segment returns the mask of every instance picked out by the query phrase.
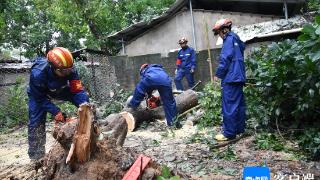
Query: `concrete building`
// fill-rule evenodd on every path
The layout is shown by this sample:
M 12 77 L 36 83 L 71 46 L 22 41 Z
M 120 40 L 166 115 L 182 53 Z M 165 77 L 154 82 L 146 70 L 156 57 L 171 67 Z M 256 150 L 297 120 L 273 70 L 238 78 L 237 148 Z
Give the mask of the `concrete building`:
M 176 51 L 179 47 L 177 43 L 178 39 L 183 36 L 189 38 L 189 44 L 198 51 L 204 50 L 208 48 L 207 43 L 206 29 L 208 32 L 210 49 L 214 49 L 220 47 L 216 45 L 217 37 L 213 37 L 211 29 L 216 20 L 223 18 L 228 18 L 232 20 L 234 24 L 234 28 L 240 28 L 248 25 L 283 19 L 287 19 L 297 14 L 303 5 L 304 0 L 177 0 L 164 14 L 154 19 L 150 22 L 139 22 L 108 37 L 112 39 L 122 41 L 122 48 L 118 55 L 136 56 L 159 53 L 163 56 L 167 56 L 168 53 Z

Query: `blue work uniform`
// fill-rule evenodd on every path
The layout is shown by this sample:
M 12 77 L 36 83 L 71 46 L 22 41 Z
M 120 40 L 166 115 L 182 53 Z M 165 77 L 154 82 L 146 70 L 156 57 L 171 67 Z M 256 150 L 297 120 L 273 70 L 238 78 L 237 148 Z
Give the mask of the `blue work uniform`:
M 246 107 L 245 103 L 245 99 L 243 91 L 243 87 L 245 83 L 246 79 L 244 59 L 244 54 L 245 44 L 240 40 L 239 36 L 232 32 L 228 32 L 223 40 L 223 44 L 221 52 L 219 59 L 219 64 L 215 75 L 221 79 L 222 95 L 222 103 L 223 125 L 223 135 L 228 138 L 234 138 L 237 134 L 244 133 L 245 129 L 245 121 L 246 117 L 245 112 Z
M 69 101 L 78 107 L 81 103 L 89 102 L 89 99 L 84 89 L 81 84 L 77 71 L 74 68 L 68 76 L 64 77 L 59 77 L 55 75 L 54 70 L 49 64 L 46 58 L 42 57 L 38 57 L 32 66 L 31 70 L 29 86 L 27 91 L 29 99 L 28 106 L 29 104 L 29 112 L 28 135 L 29 147 L 28 154 L 31 159 L 38 159 L 45 155 L 45 141 L 46 137 L 45 130 L 45 126 L 47 111 L 54 116 L 61 110 L 55 105 L 51 101 L 51 99 L 56 99 L 60 100 Z
M 191 70 L 193 70 L 194 71 L 196 67 L 196 54 L 193 48 L 192 48 L 188 46 L 185 48 L 181 48 L 178 52 L 176 64 L 177 71 L 176 75 L 174 79 L 177 90 L 183 90 L 183 86 L 181 81 L 183 78 L 185 76 L 187 80 L 189 88 L 192 88 L 194 85 L 194 77 L 192 72 L 191 74 Z
M 157 64 L 149 64 L 147 67 L 140 72 L 141 79 L 137 85 L 134 91 L 133 97 L 129 103 L 128 106 L 133 108 L 137 108 L 143 100 L 146 94 L 151 94 L 153 90 L 158 90 L 163 106 L 167 123 L 168 127 L 173 125 L 173 119 L 176 117 L 177 113 L 176 103 L 172 92 L 172 82 L 170 78 L 161 65 Z

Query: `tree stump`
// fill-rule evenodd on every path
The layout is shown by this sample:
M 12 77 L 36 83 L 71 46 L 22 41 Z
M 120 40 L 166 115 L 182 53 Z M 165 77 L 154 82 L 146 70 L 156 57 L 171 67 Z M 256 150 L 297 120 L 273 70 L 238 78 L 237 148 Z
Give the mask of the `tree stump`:
M 60 142 L 64 142 L 63 147 L 68 147 L 69 145 L 65 143 L 71 142 L 70 141 L 70 140 L 65 138 L 70 138 L 72 135 L 72 131 L 75 127 L 75 131 L 68 155 L 66 159 L 66 163 L 68 163 L 71 159 L 72 158 L 77 161 L 81 163 L 87 162 L 90 158 L 90 156 L 92 152 L 92 148 L 95 146 L 96 140 L 97 134 L 98 136 L 97 130 L 94 129 L 93 121 L 94 119 L 92 108 L 89 104 L 84 104 L 79 107 L 78 111 L 79 119 L 77 122 L 76 127 L 72 123 L 67 126 L 65 126 L 61 129 L 65 131 L 62 133 L 57 133 L 59 138 L 60 138 Z M 65 139 L 62 138 L 64 137 Z

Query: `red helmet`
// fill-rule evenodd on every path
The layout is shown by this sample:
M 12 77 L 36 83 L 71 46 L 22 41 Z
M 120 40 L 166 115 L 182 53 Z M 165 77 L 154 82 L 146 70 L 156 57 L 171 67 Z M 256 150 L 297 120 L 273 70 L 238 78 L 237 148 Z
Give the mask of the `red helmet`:
M 54 48 L 48 52 L 47 57 L 48 61 L 55 67 L 53 68 L 61 69 L 65 69 L 73 67 L 73 58 L 71 53 L 68 49 L 61 47 L 56 47 Z
M 149 65 L 146 63 L 144 64 L 142 64 L 140 68 L 140 73 Z
M 220 30 L 225 27 L 230 27 L 230 29 L 232 25 L 232 21 L 228 19 L 221 19 L 217 21 L 213 27 L 212 31 L 213 31 L 216 36 L 219 32 L 219 30 Z
M 178 43 L 180 44 L 187 43 L 188 42 L 187 38 L 183 37 L 179 39 Z

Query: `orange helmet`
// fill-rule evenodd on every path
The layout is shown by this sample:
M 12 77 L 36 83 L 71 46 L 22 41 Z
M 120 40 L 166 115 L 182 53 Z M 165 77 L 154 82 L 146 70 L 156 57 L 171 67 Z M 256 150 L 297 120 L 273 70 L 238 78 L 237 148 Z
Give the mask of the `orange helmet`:
M 68 49 L 61 47 L 56 47 L 54 48 L 48 52 L 47 57 L 48 61 L 55 67 L 53 68 L 61 69 L 65 69 L 73 67 L 73 57 L 71 53 Z
M 142 64 L 140 68 L 140 73 L 149 65 L 146 63 L 144 64 Z
M 178 43 L 180 44 L 187 43 L 188 42 L 187 38 L 183 37 L 179 39 Z
M 230 29 L 232 25 L 232 21 L 228 19 L 221 19 L 217 21 L 214 26 L 212 30 L 216 36 L 219 32 L 219 30 L 220 30 L 225 27 L 230 27 Z

